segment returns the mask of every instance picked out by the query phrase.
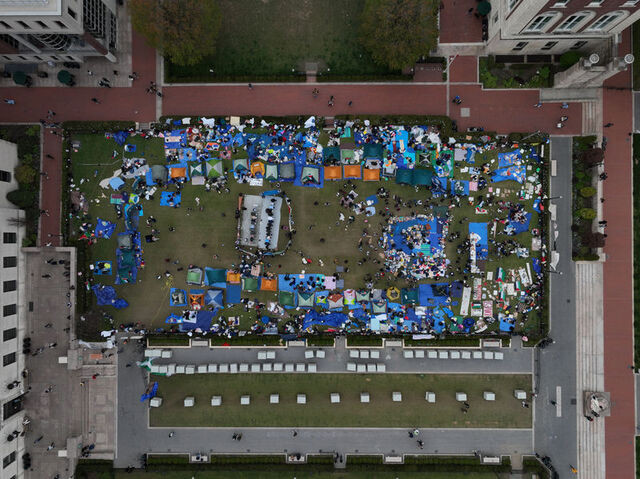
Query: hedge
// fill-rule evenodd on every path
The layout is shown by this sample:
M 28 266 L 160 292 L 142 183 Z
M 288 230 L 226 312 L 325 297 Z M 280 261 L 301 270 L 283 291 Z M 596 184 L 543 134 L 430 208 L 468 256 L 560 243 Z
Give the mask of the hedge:
M 347 466 L 352 465 L 358 464 L 377 465 L 382 465 L 384 459 L 382 455 L 347 455 L 347 460 L 346 462 Z
M 80 459 L 77 463 L 74 476 L 78 479 L 87 479 L 95 477 L 99 477 L 103 479 L 110 479 L 115 477 L 115 471 L 113 465 L 113 461 L 106 460 L 86 459 Z
M 418 125 L 432 125 L 439 126 L 442 134 L 445 136 L 450 136 L 454 134 L 452 127 L 452 122 L 450 118 L 446 116 L 430 115 L 369 115 L 363 114 L 361 115 L 336 115 L 335 118 L 341 120 L 358 121 L 369 120 L 372 125 L 385 125 L 392 124 L 409 126 Z
M 444 346 L 477 347 L 480 345 L 480 337 L 460 336 L 448 336 L 441 339 L 437 338 L 431 339 L 423 339 L 415 340 L 407 337 L 404 341 L 405 346 Z
M 307 346 L 326 346 L 333 347 L 335 343 L 335 338 L 331 335 L 311 335 L 313 336 L 308 336 L 304 338 L 306 341 Z
M 381 336 L 359 335 L 351 335 L 347 337 L 347 346 L 376 346 L 380 347 L 383 343 L 383 339 Z
M 320 455 L 308 455 L 306 459 L 306 464 L 314 464 L 329 465 L 334 466 L 334 456 L 330 454 L 322 454 Z
M 189 454 L 176 455 L 150 454 L 147 454 L 147 465 L 154 464 L 189 464 Z
M 325 83 L 338 82 L 342 83 L 357 82 L 365 82 L 369 83 L 382 82 L 413 82 L 413 76 L 411 75 L 394 74 L 382 75 L 336 75 L 322 73 L 316 76 L 317 83 Z
M 214 336 L 210 338 L 211 346 L 222 346 L 226 343 L 231 346 L 244 346 L 248 345 L 257 346 L 275 346 L 284 345 L 279 335 L 260 335 L 248 334 L 243 336 L 236 336 L 229 338 L 222 336 Z
M 550 475 L 549 471 L 537 458 L 533 457 L 523 457 L 523 472 L 528 473 L 536 473 L 540 479 L 549 479 Z
M 67 131 L 78 133 L 93 133 L 97 131 L 114 131 L 135 129 L 135 121 L 89 121 L 85 122 L 81 121 L 67 121 L 62 123 L 62 128 Z

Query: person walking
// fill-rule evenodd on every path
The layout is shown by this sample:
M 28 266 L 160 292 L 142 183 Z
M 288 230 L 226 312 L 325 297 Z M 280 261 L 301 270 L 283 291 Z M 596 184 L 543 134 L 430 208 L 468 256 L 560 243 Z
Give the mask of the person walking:
M 610 122 L 606 124 L 605 123 L 604 128 L 608 128 L 613 126 L 615 124 Z
M 15 104 L 15 100 L 14 99 L 6 98 L 5 97 L 4 102 L 8 104 L 13 105 Z
M 101 103 L 99 99 L 94 97 L 95 98 L 91 98 L 91 101 L 96 104 L 100 104 Z

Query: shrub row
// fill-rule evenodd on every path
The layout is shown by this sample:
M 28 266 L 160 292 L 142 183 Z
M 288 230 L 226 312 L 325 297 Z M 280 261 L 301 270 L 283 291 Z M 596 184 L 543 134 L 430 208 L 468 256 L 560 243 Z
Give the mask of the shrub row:
M 480 345 L 480 338 L 478 337 L 452 335 L 443 338 L 425 339 L 421 339 L 415 340 L 407 337 L 404 341 L 406 346 L 453 346 L 476 347 Z
M 347 346 L 369 346 L 378 347 L 382 346 L 383 342 L 383 338 L 381 336 L 363 335 L 348 335 L 347 338 Z
M 174 333 L 175 334 L 161 335 L 152 335 L 147 337 L 147 342 L 148 346 L 188 346 L 190 343 L 190 339 L 187 335 Z
M 90 121 L 86 122 L 82 121 L 67 121 L 62 123 L 62 128 L 68 132 L 79 133 L 93 133 L 98 132 L 126 130 L 135 129 L 135 121 Z
M 331 347 L 334 346 L 335 340 L 334 336 L 330 335 L 312 335 L 304 338 L 306 340 L 307 346 L 327 346 Z
M 257 346 L 268 345 L 272 346 L 283 345 L 280 336 L 276 335 L 258 335 L 248 334 L 243 336 L 236 336 L 229 338 L 222 336 L 214 336 L 210 338 L 211 344 L 213 346 L 223 346 L 224 344 L 228 344 L 232 346 L 241 346 L 250 345 Z

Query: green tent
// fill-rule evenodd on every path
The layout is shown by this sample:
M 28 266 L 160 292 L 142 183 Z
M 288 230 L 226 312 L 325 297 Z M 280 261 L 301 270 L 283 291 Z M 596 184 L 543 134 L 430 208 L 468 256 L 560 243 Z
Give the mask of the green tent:
M 340 152 L 341 162 L 344 164 L 349 164 L 354 162 L 355 154 L 353 150 L 351 149 L 341 149 Z
M 387 304 L 385 300 L 380 300 L 382 301 L 376 301 L 372 303 L 372 312 L 375 314 L 385 314 L 386 312 Z
M 418 288 L 403 288 L 401 291 L 401 300 L 402 304 L 414 304 L 418 302 L 419 295 L 418 292 Z
M 186 283 L 188 284 L 197 285 L 201 285 L 202 283 L 203 273 L 202 269 L 198 268 L 190 268 L 187 272 Z
M 269 181 L 277 181 L 278 179 L 278 165 L 274 163 L 268 163 L 266 164 L 265 175 L 265 179 Z
M 340 148 L 337 146 L 332 146 L 330 147 L 325 147 L 323 150 L 323 164 L 327 165 L 328 164 L 336 163 L 340 161 L 341 155 Z
M 309 307 L 309 308 L 314 306 L 314 294 L 313 292 L 307 293 L 300 292 L 299 294 L 298 292 L 298 307 Z
M 413 169 L 413 180 L 412 184 L 414 185 L 431 186 L 433 173 L 431 169 Z
M 197 163 L 195 164 L 191 164 L 190 167 L 190 177 L 200 177 L 205 176 L 205 169 L 203 164 L 201 163 Z
M 291 307 L 295 306 L 295 298 L 294 293 L 286 291 L 279 291 L 279 304 L 283 306 L 291 306 Z
M 370 301 L 370 292 L 367 290 L 363 290 L 361 291 L 357 291 L 356 294 L 356 299 L 357 303 Z
M 223 175 L 223 161 L 219 159 L 212 159 L 205 162 L 206 170 L 206 176 L 209 178 L 217 178 Z
M 210 285 L 215 283 L 226 282 L 226 269 L 216 269 L 207 267 L 205 270 L 205 284 Z
M 370 158 L 374 158 L 383 159 L 383 149 L 382 145 L 377 143 L 375 144 L 368 143 L 364 145 L 364 155 L 363 155 L 365 159 Z
M 413 185 L 413 170 L 405 169 L 398 169 L 396 175 L 396 183 L 399 184 L 409 185 Z
M 258 278 L 248 277 L 246 278 L 242 278 L 242 290 L 249 291 L 254 291 L 258 290 Z
M 295 177 L 295 169 L 294 162 L 288 162 L 284 163 L 280 163 L 278 168 L 279 174 L 279 178 L 285 180 L 293 180 Z
M 248 161 L 245 157 L 245 159 L 239 159 L 233 160 L 233 167 L 234 171 L 249 170 L 249 166 Z

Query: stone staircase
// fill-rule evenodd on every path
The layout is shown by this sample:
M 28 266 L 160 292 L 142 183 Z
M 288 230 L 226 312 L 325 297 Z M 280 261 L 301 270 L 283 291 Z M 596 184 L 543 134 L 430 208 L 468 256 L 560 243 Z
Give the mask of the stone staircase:
M 598 136 L 598 141 L 600 142 L 602 138 L 603 118 L 602 103 L 599 99 L 595 101 L 587 101 L 582 103 L 582 136 L 590 135 L 594 135 Z
M 583 399 L 585 391 L 604 391 L 604 345 L 603 336 L 604 332 L 603 313 L 603 267 L 601 262 L 577 262 L 576 267 L 576 307 L 577 405 L 578 470 L 581 478 L 602 479 L 606 478 L 605 457 L 605 417 L 600 417 L 591 422 L 584 417 L 584 408 Z

